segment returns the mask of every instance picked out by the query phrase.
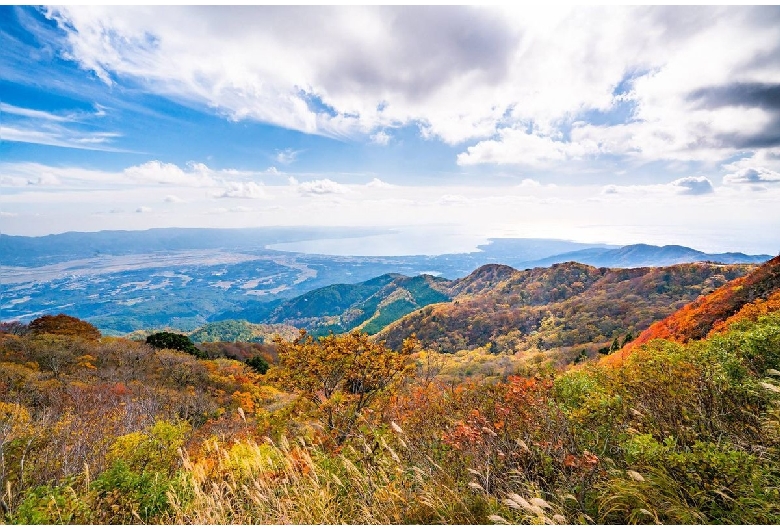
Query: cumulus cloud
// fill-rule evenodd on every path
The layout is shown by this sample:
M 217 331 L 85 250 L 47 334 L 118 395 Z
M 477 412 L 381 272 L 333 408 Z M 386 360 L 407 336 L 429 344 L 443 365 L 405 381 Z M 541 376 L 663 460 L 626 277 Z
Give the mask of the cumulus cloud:
M 468 147 L 466 151 L 457 156 L 458 165 L 493 164 L 517 164 L 538 167 L 542 167 L 568 160 L 579 159 L 599 152 L 599 146 L 594 142 L 589 141 L 581 142 L 572 142 L 522 130 L 505 128 L 499 131 L 496 139 L 482 141 L 473 146 Z
M 703 195 L 713 193 L 714 189 L 710 180 L 702 176 L 697 177 L 691 176 L 675 180 L 670 184 L 678 193 L 686 195 Z
M 153 160 L 140 165 L 130 167 L 125 169 L 124 173 L 128 178 L 140 182 L 145 182 L 161 184 L 168 184 L 190 186 L 204 186 L 214 185 L 216 181 L 212 178 L 210 169 L 201 163 L 190 163 L 186 171 L 175 164 L 162 162 L 158 160 Z
M 222 198 L 232 198 L 255 199 L 264 199 L 269 197 L 263 186 L 254 182 L 227 182 L 227 188 L 217 197 Z
M 61 180 L 58 176 L 48 173 L 50 174 L 44 174 L 32 179 L 28 179 L 27 184 L 33 186 L 58 186 L 62 184 Z
M 170 203 L 182 203 L 185 201 L 179 197 L 175 195 L 167 195 L 164 199 L 165 202 Z
M 342 194 L 346 194 L 350 192 L 349 188 L 343 185 L 329 179 L 320 179 L 299 183 L 292 177 L 289 182 L 297 187 L 298 192 L 302 195 L 307 196 Z
M 193 187 L 222 187 L 227 186 L 227 192 L 239 195 L 259 195 L 261 189 L 250 180 L 268 172 L 241 171 L 233 169 L 227 169 L 215 170 L 200 162 L 188 162 L 183 169 L 175 164 L 154 160 L 138 165 L 127 168 L 121 173 L 125 178 L 140 183 L 149 183 L 172 186 Z
M 145 206 L 141 206 L 135 209 L 136 213 L 147 213 L 152 211 L 152 208 Z
M 744 168 L 728 174 L 723 177 L 724 184 L 755 184 L 780 183 L 780 173 L 764 168 Z
M 608 185 L 601 188 L 601 195 L 631 194 L 638 195 L 656 194 L 669 195 L 670 193 L 678 195 L 703 195 L 714 193 L 714 188 L 710 180 L 703 176 L 690 176 L 674 180 L 666 184 L 635 185 Z
M 375 177 L 371 181 L 366 184 L 366 187 L 372 188 L 385 189 L 389 189 L 394 187 L 394 186 Z
M 95 185 L 106 186 L 126 186 L 130 184 L 154 184 L 170 188 L 193 187 L 222 187 L 231 182 L 250 182 L 269 173 L 264 171 L 243 171 L 232 169 L 214 170 L 202 163 L 189 162 L 183 168 L 175 164 L 154 160 L 118 171 L 104 171 L 79 167 L 53 166 L 32 162 L 0 163 L 0 186 L 56 186 L 76 188 Z M 175 192 L 168 195 L 175 197 L 180 197 Z M 169 202 L 176 202 L 175 199 L 163 199 Z
M 517 187 L 528 188 L 537 188 L 541 186 L 541 184 L 539 181 L 529 178 L 524 178 Z

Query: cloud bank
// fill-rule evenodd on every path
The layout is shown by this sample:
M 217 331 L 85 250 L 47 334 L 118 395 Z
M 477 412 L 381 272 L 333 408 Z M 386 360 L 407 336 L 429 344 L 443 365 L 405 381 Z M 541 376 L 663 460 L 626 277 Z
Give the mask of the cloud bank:
M 490 164 L 538 167 L 617 156 L 641 162 L 657 160 L 718 162 L 743 149 L 761 150 L 779 146 L 780 10 L 773 7 L 560 7 L 533 10 L 471 7 L 230 7 L 185 6 L 165 7 L 49 7 L 46 12 L 65 35 L 68 56 L 110 86 L 128 78 L 159 95 L 212 107 L 232 120 L 253 120 L 312 134 L 355 138 L 387 146 L 393 128 L 416 126 L 421 136 L 462 147 L 456 163 L 466 166 Z M 278 163 L 288 163 L 295 154 L 279 152 Z

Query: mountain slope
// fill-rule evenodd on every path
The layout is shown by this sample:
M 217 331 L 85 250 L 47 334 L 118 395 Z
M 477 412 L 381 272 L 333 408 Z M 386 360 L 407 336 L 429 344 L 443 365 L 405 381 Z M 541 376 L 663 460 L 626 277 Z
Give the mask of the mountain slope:
M 626 346 L 617 356 L 622 356 L 638 346 L 657 338 L 683 342 L 703 338 L 720 324 L 734 317 L 747 317 L 749 313 L 761 312 L 762 308 L 770 310 L 778 303 L 780 296 L 780 255 L 768 261 L 747 275 L 733 280 L 710 293 L 697 299 L 666 318 L 653 324 L 639 335 L 636 340 Z
M 594 351 L 599 345 L 630 333 L 635 334 L 689 302 L 754 269 L 754 265 L 721 265 L 709 263 L 695 263 L 656 268 L 612 269 L 594 267 L 577 263 L 565 263 L 550 267 L 520 271 L 501 266 L 484 266 L 468 277 L 453 283 L 449 290 L 454 300 L 417 310 L 382 331 L 379 335 L 394 348 L 413 333 L 425 346 L 443 352 L 452 352 L 489 345 L 489 351 L 496 352 L 539 351 L 565 347 L 583 346 Z
M 269 323 L 281 323 L 305 328 L 314 334 L 322 334 L 330 332 L 340 333 L 360 328 L 370 334 L 376 333 L 388 324 L 417 309 L 430 304 L 449 300 L 448 289 L 452 282 L 448 280 L 428 275 L 410 277 L 394 274 L 389 274 L 356 284 L 337 284 L 315 290 L 282 303 L 265 321 Z

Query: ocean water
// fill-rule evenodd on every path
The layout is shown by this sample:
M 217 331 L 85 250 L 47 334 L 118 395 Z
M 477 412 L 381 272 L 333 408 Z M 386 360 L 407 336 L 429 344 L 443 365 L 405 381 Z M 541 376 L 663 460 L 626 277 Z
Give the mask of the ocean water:
M 312 254 L 321 254 L 343 256 L 392 256 L 433 255 L 478 252 L 478 245 L 489 244 L 489 237 L 483 234 L 475 234 L 448 227 L 421 226 L 399 228 L 384 234 L 367 236 L 317 239 L 268 245 L 267 249 Z

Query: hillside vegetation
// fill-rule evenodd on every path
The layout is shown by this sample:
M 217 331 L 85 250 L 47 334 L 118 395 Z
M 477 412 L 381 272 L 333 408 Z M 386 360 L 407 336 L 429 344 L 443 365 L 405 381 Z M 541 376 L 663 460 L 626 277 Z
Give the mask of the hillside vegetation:
M 305 332 L 292 339 L 277 338 L 272 344 L 242 343 L 257 349 L 270 369 L 263 375 L 247 362 L 225 358 L 221 349 L 201 344 L 198 356 L 123 339 L 100 337 L 74 319 L 53 316 L 48 326 L 0 325 L 0 505 L 5 523 L 86 524 L 431 524 L 549 523 L 567 524 L 780 524 L 780 289 L 768 287 L 764 268 L 725 286 L 766 284 L 757 296 L 727 312 L 701 337 L 678 341 L 655 339 L 635 347 L 619 364 L 584 362 L 562 369 L 480 349 L 470 360 L 480 363 L 495 359 L 495 372 L 486 377 L 467 377 L 442 361 L 461 357 L 430 352 L 411 336 L 395 347 L 359 332 L 315 338 Z M 564 266 L 544 271 L 511 271 L 492 266 L 460 285 L 459 301 L 523 284 L 528 302 L 551 307 L 596 289 L 602 279 L 617 272 L 580 266 Z M 626 289 L 661 296 L 670 289 L 687 290 L 705 265 L 693 265 L 662 281 L 652 280 L 664 270 L 622 271 Z M 569 287 L 545 294 L 544 281 Z
M 638 337 L 627 349 L 632 348 L 658 338 L 668 339 L 683 342 L 704 337 L 719 324 L 721 330 L 730 317 L 738 319 L 750 313 L 768 312 L 776 308 L 780 286 L 780 255 L 766 262 L 749 275 L 735 280 L 685 306 L 679 311 L 660 321 L 653 324 Z M 746 313 L 740 313 L 744 307 Z
M 447 280 L 427 275 L 412 277 L 394 274 L 388 274 L 357 284 L 338 284 L 314 290 L 283 303 L 265 320 L 270 323 L 281 323 L 307 329 L 316 336 L 331 332 L 342 333 L 357 328 L 365 330 L 368 334 L 374 334 L 390 323 L 419 308 L 430 304 L 449 300 L 447 289 L 451 282 Z
M 616 269 L 597 268 L 576 263 L 565 263 L 547 268 L 538 268 L 520 271 L 502 265 L 487 265 L 451 285 L 449 292 L 453 298 L 452 302 L 436 304 L 414 312 L 382 331 L 378 336 L 394 347 L 413 334 L 428 348 L 444 352 L 454 352 L 487 346 L 492 353 L 542 352 L 556 350 L 565 363 L 584 352 L 592 357 L 597 349 L 629 334 L 636 335 L 655 321 L 667 316 L 687 303 L 754 269 L 753 265 L 725 265 L 698 263 L 656 268 Z
M 504 353 L 553 358 L 563 364 L 573 360 L 594 357 L 603 349 L 617 349 L 657 320 L 665 317 L 684 305 L 753 269 L 754 265 L 725 265 L 698 263 L 657 268 L 619 269 L 597 268 L 577 263 L 565 263 L 549 267 L 520 271 L 504 265 L 486 265 L 463 278 L 454 281 L 430 276 L 384 275 L 361 283 L 330 285 L 280 303 L 276 308 L 247 317 L 263 324 L 232 320 L 211 323 L 189 333 L 194 341 L 269 341 L 274 332 L 291 339 L 294 329 L 301 328 L 316 336 L 359 330 L 378 337 L 396 348 L 413 333 L 428 348 L 447 353 L 485 349 L 489 353 Z

